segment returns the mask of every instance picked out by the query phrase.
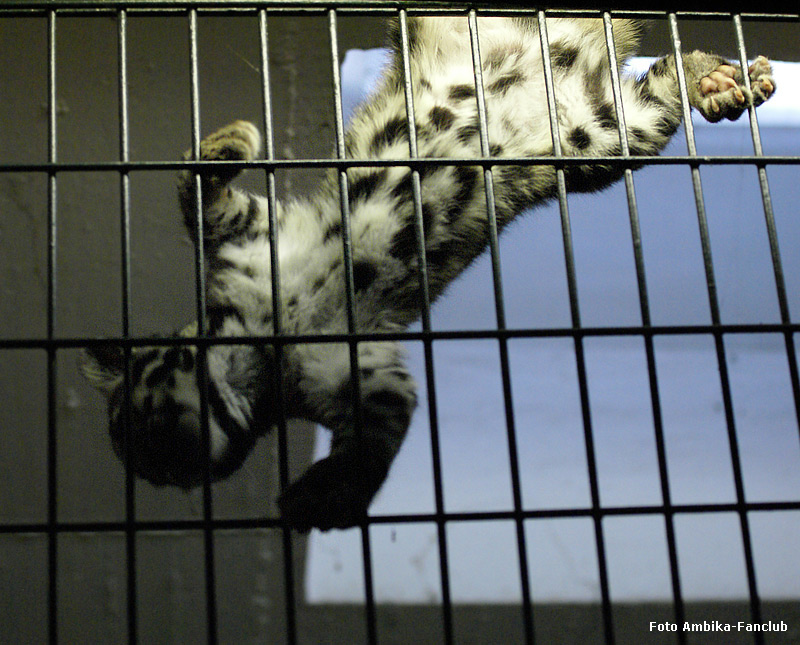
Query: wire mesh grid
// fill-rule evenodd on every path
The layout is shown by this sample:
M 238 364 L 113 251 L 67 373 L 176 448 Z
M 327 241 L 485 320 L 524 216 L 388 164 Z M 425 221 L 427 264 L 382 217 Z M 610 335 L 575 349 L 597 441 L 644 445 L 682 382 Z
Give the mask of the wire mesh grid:
M 697 151 L 682 65 L 677 64 L 689 156 L 632 157 L 627 143 L 619 73 L 612 64 L 612 82 L 622 153 L 620 157 L 569 158 L 561 150 L 546 17 L 566 15 L 595 17 L 603 21 L 609 57 L 615 58 L 612 15 L 589 10 L 541 10 L 421 3 L 214 2 L 178 3 L 155 0 L 107 2 L 86 0 L 70 2 L 12 2 L 0 7 L 0 19 L 36 17 L 47 22 L 47 86 L 48 157 L 45 163 L 3 164 L 0 173 L 37 173 L 47 177 L 47 293 L 45 337 L 20 340 L 0 337 L 0 350 L 44 350 L 47 357 L 47 507 L 45 523 L 6 522 L 0 525 L 0 535 L 40 534 L 47 537 L 47 632 L 50 643 L 59 641 L 58 610 L 67 592 L 59 582 L 59 544 L 65 535 L 96 532 L 124 533 L 127 641 L 140 641 L 137 617 L 142 600 L 137 581 L 137 539 L 144 531 L 198 531 L 202 534 L 206 634 L 209 644 L 219 641 L 215 542 L 221 531 L 271 529 L 281 532 L 286 643 L 298 642 L 298 585 L 292 533 L 278 518 L 222 519 L 215 517 L 209 472 L 203 486 L 201 520 L 142 520 L 137 517 L 135 483 L 130 470 L 125 476 L 125 512 L 123 521 L 64 521 L 59 514 L 58 430 L 58 353 L 67 349 L 112 343 L 123 348 L 129 364 L 132 349 L 144 345 L 272 343 L 277 351 L 297 343 L 348 342 L 352 366 L 356 364 L 358 342 L 380 338 L 422 343 L 431 438 L 435 512 L 424 514 L 371 515 L 360 528 L 365 595 L 365 639 L 378 642 L 377 610 L 373 583 L 370 526 L 428 522 L 436 525 L 441 599 L 441 641 L 455 642 L 447 536 L 448 526 L 455 522 L 510 521 L 514 523 L 520 576 L 522 639 L 531 644 L 536 638 L 536 619 L 529 565 L 530 544 L 526 539 L 526 523 L 536 519 L 585 518 L 591 520 L 597 558 L 603 639 L 615 642 L 615 620 L 606 554 L 605 520 L 610 517 L 653 516 L 663 519 L 671 584 L 672 618 L 679 625 L 686 620 L 675 526 L 676 514 L 735 513 L 741 535 L 751 623 L 764 622 L 750 522 L 753 512 L 799 511 L 800 500 L 748 502 L 745 492 L 725 337 L 732 334 L 778 334 L 784 342 L 796 418 L 800 419 L 800 382 L 794 336 L 800 327 L 792 321 L 767 173 L 769 165 L 798 165 L 800 156 L 765 156 L 754 109 L 749 110 L 752 153 L 734 156 L 700 156 Z M 206 293 L 203 236 L 198 234 L 195 252 L 195 307 L 199 327 L 197 338 L 139 337 L 131 331 L 131 172 L 193 170 L 198 189 L 203 161 L 133 161 L 130 156 L 128 53 L 130 15 L 175 15 L 184 21 L 189 40 L 192 150 L 197 160 L 201 136 L 198 16 L 231 12 L 250 17 L 258 23 L 265 159 L 231 164 L 257 168 L 265 174 L 270 220 L 274 338 L 213 338 L 205 329 Z M 408 119 L 410 157 L 401 161 L 346 160 L 338 36 L 341 15 L 374 13 L 399 19 L 407 114 L 414 115 L 414 96 L 410 77 L 408 16 L 422 13 L 466 15 L 469 24 L 480 129 L 481 158 L 419 158 L 414 118 Z M 457 339 L 488 339 L 497 342 L 514 506 L 508 511 L 447 512 L 444 501 L 433 344 Z M 508 342 L 523 338 L 565 338 L 574 343 L 591 504 L 583 508 L 532 509 L 523 503 Z M 347 168 L 383 166 L 410 167 L 416 222 L 416 249 L 420 261 L 421 331 L 366 335 L 356 329 Z M 334 168 L 338 173 L 349 318 L 347 334 L 294 336 L 284 333 L 280 319 L 276 172 L 298 168 Z M 490 248 L 496 325 L 493 329 L 443 331 L 432 328 L 424 241 L 420 169 L 430 164 L 481 166 L 490 226 Z M 507 325 L 493 187 L 493 171 L 503 165 L 555 165 L 572 324 L 562 328 L 518 328 Z M 732 503 L 676 504 L 671 495 L 655 347 L 657 337 L 701 335 L 714 340 L 735 491 Z M 122 333 L 117 339 L 63 338 L 57 332 L 59 227 L 59 183 L 66 174 L 109 173 L 119 176 Z M 608 507 L 601 504 L 584 342 L 592 337 L 633 337 L 644 343 L 662 504 Z M 623 167 L 642 325 L 589 327 L 582 324 L 565 173 L 571 165 L 588 162 Z M 690 168 L 710 313 L 710 324 L 660 326 L 652 324 L 633 168 L 644 165 L 675 165 Z M 710 165 L 747 165 L 757 172 L 781 321 L 768 324 L 726 324 L 721 317 L 700 168 Z M 532 15 L 538 21 L 554 150 L 553 158 L 491 158 L 480 56 L 479 15 L 520 15 Z M 117 24 L 119 160 L 105 162 L 61 162 L 58 153 L 57 43 L 63 18 L 108 15 Z M 326 20 L 334 103 L 336 155 L 332 158 L 289 160 L 276 156 L 268 39 L 271 16 L 285 13 L 316 15 Z M 746 67 L 748 58 L 742 25 L 744 20 L 798 19 L 797 15 L 706 14 L 702 17 L 731 21 L 740 62 Z M 678 14 L 637 12 L 636 16 L 666 18 L 674 56 L 682 60 Z M 278 428 L 280 487 L 289 484 L 286 420 Z M 203 228 L 201 190 L 197 189 L 197 229 Z M 202 404 L 205 447 L 209 446 L 208 411 Z M 353 380 L 353 400 L 358 402 L 358 379 Z M 676 642 L 687 642 L 687 634 L 677 631 Z M 764 642 L 763 633 L 753 633 L 754 642 Z M 125 373 L 127 397 L 131 375 Z

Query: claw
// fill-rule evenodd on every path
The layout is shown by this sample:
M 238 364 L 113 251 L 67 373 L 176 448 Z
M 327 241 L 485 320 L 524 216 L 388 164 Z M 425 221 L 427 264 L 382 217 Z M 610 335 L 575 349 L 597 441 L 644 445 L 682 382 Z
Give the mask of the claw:
M 745 98 L 743 93 L 739 87 L 737 87 L 734 93 L 736 100 L 739 104 L 744 104 L 745 102 Z
M 716 114 L 720 113 L 720 107 L 715 99 L 713 98 L 714 97 L 710 98 L 710 106 L 713 112 Z

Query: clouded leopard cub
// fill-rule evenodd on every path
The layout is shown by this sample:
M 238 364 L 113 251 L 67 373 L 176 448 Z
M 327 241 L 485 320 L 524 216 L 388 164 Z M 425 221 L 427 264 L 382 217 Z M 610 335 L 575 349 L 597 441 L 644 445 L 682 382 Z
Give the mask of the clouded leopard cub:
M 267 202 L 229 185 L 236 172 L 222 169 L 202 173 L 209 334 L 217 337 L 260 336 L 267 340 L 261 345 L 212 345 L 207 351 L 211 478 L 223 478 L 239 467 L 257 438 L 276 424 L 276 392 L 282 392 L 284 414 L 322 424 L 333 432 L 331 455 L 315 464 L 283 493 L 278 501 L 285 521 L 301 530 L 357 525 L 384 479 L 405 435 L 416 402 L 415 387 L 396 342 L 359 342 L 357 371 L 353 372 L 348 343 L 284 344 L 277 370 L 273 322 Z M 356 331 L 397 332 L 415 320 L 420 312 L 420 269 L 410 168 L 399 164 L 348 169 L 349 224 L 342 221 L 337 173 L 332 171 L 315 196 L 278 205 L 277 247 L 280 272 L 280 316 L 283 334 L 341 334 L 349 331 L 342 230 L 350 226 Z M 109 398 L 111 441 L 137 474 L 154 483 L 193 487 L 203 480 L 196 346 L 134 348 L 130 367 L 130 409 L 124 413 L 124 359 L 119 347 L 98 347 L 85 351 L 83 372 Z M 419 158 L 466 157 L 481 155 L 480 126 L 468 24 L 466 18 L 422 18 L 409 21 L 410 56 Z M 483 18 L 478 21 L 490 153 L 495 157 L 539 157 L 553 154 L 539 35 L 535 20 Z M 561 149 L 566 156 L 620 155 L 621 149 L 602 20 L 548 20 Z M 422 224 L 430 294 L 433 299 L 487 246 L 488 226 L 482 167 L 429 164 L 420 167 Z M 632 155 L 657 155 L 677 129 L 682 115 L 674 57 L 668 56 L 657 61 L 641 79 L 623 77 L 622 90 L 628 146 Z M 697 52 L 684 55 L 689 103 L 710 121 L 738 118 L 746 108 L 768 99 L 775 88 L 769 63 L 761 56 L 749 67 L 750 89 L 745 88 L 740 67 L 714 55 Z M 348 159 L 405 159 L 410 153 L 401 56 L 396 45 L 394 58 L 376 92 L 353 118 L 345 139 Z M 510 166 L 492 169 L 498 227 L 557 192 L 556 170 L 550 165 Z M 253 160 L 259 151 L 260 137 L 253 125 L 239 120 L 202 140 L 203 160 Z M 620 166 L 591 163 L 564 167 L 569 191 L 594 191 L 609 185 L 623 174 Z M 613 24 L 620 64 L 633 53 L 638 41 L 638 24 L 619 20 Z M 193 176 L 186 171 L 179 177 L 179 194 L 185 220 L 192 233 L 195 201 Z

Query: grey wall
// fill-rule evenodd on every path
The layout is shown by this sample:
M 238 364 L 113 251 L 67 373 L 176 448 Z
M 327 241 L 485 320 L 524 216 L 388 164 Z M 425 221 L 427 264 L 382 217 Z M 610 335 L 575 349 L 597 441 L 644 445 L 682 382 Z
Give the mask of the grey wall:
M 58 174 L 55 336 L 59 338 L 118 336 L 122 331 L 120 239 L 120 178 L 114 171 Z M 131 335 L 164 334 L 181 327 L 195 318 L 193 249 L 180 223 L 172 172 L 131 173 Z M 58 162 L 112 161 L 119 158 L 117 24 L 113 17 L 59 17 L 57 25 Z M 133 160 L 177 159 L 191 142 L 188 21 L 182 16 L 128 17 L 130 155 Z M 124 520 L 124 472 L 110 451 L 103 400 L 76 375 L 76 350 L 63 350 L 57 358 L 57 518 L 65 523 Z M 0 351 L 0 522 L 41 523 L 47 520 L 47 393 L 46 354 L 40 350 L 21 349 Z M 276 156 L 287 158 L 327 157 L 334 147 L 327 27 L 325 18 L 270 17 L 270 74 L 273 82 Z M 47 178 L 41 173 L 0 173 L 0 338 L 31 339 L 46 336 L 47 270 Z M 125 598 L 124 541 L 121 535 L 85 532 L 59 539 L 59 633 L 64 642 L 109 642 L 125 638 Z M 139 602 L 142 641 L 192 642 L 206 633 L 201 535 L 187 533 L 141 533 L 137 540 L 139 599 L 158 599 L 157 603 Z M 0 164 L 47 162 L 47 21 L 42 18 L 0 18 Z M 279 534 L 262 533 L 217 535 L 220 629 L 222 642 L 283 634 L 282 546 Z M 258 22 L 253 17 L 199 18 L 201 131 L 207 133 L 238 117 L 263 123 Z M 0 535 L 0 642 L 42 642 L 46 637 L 47 540 L 41 535 Z M 265 440 L 240 473 L 214 488 L 215 517 L 231 518 L 273 516 L 276 490 L 275 441 Z M 137 484 L 136 519 L 201 518 L 201 495 Z M 319 171 L 280 172 L 278 193 L 309 191 L 319 179 Z M 312 435 L 307 427 L 295 426 L 292 435 L 292 464 L 296 469 L 308 460 Z M 263 193 L 266 177 L 253 172 L 243 183 Z M 303 540 L 295 540 L 295 562 L 302 563 Z

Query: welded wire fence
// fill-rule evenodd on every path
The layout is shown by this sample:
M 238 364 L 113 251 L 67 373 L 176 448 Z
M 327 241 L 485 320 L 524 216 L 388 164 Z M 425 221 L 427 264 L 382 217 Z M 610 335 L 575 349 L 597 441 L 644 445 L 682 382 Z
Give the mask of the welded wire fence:
M 800 490 L 791 501 L 750 501 L 746 498 L 725 339 L 732 334 L 778 334 L 784 341 L 795 414 L 800 420 L 800 384 L 795 337 L 800 328 L 792 319 L 767 171 L 770 166 L 797 166 L 800 155 L 765 156 L 755 111 L 749 110 L 752 150 L 745 155 L 701 156 L 697 153 L 682 66 L 678 65 L 688 155 L 632 158 L 627 142 L 619 74 L 612 64 L 612 80 L 622 156 L 567 158 L 561 150 L 546 17 L 590 16 L 603 21 L 609 57 L 615 58 L 612 17 L 629 15 L 666 19 L 673 53 L 681 61 L 680 20 L 690 17 L 731 23 L 740 60 L 744 67 L 750 55 L 742 24 L 767 20 L 798 21 L 797 13 L 781 15 L 670 12 L 600 13 L 584 6 L 571 10 L 540 10 L 452 3 L 320 2 L 197 2 L 76 0 L 71 2 L 8 2 L 0 5 L 0 20 L 36 19 L 47 23 L 47 160 L 33 163 L 2 163 L 0 173 L 30 173 L 47 178 L 46 334 L 31 338 L 0 338 L 0 350 L 38 350 L 46 353 L 46 427 L 31 432 L 47 432 L 46 521 L 1 523 L 0 535 L 40 534 L 47 537 L 47 637 L 58 642 L 60 608 L 69 592 L 59 578 L 60 546 L 65 535 L 103 532 L 124 534 L 126 635 L 130 643 L 141 641 L 137 617 L 143 598 L 139 588 L 137 539 L 144 531 L 197 531 L 202 534 L 205 596 L 204 623 L 209 644 L 219 641 L 215 540 L 221 531 L 273 529 L 281 532 L 285 642 L 298 643 L 298 576 L 292 532 L 278 518 L 222 519 L 215 516 L 208 475 L 203 487 L 201 519 L 143 520 L 137 517 L 134 477 L 126 474 L 124 518 L 120 521 L 65 521 L 58 512 L 59 488 L 65 475 L 59 469 L 58 396 L 59 354 L 70 349 L 111 344 L 122 347 L 129 362 L 132 348 L 157 345 L 272 344 L 278 356 L 287 347 L 298 343 L 349 342 L 351 364 L 355 366 L 359 341 L 386 339 L 418 342 L 423 347 L 433 466 L 434 513 L 369 516 L 360 530 L 365 594 L 365 640 L 379 641 L 369 526 L 378 524 L 435 523 L 441 596 L 441 642 L 456 642 L 447 533 L 452 522 L 513 521 L 520 578 L 522 639 L 529 644 L 535 641 L 537 618 L 528 563 L 533 545 L 526 540 L 525 523 L 538 519 L 585 518 L 592 522 L 597 561 L 603 638 L 615 642 L 614 604 L 610 587 L 604 519 L 625 516 L 655 516 L 663 519 L 669 565 L 673 621 L 680 625 L 686 620 L 686 602 L 681 580 L 674 518 L 680 514 L 734 513 L 738 520 L 746 574 L 750 623 L 764 623 L 750 521 L 752 513 L 800 511 Z M 274 337 L 213 338 L 206 329 L 205 256 L 202 234 L 198 234 L 195 252 L 195 313 L 199 326 L 197 338 L 143 337 L 132 332 L 131 224 L 136 215 L 131 206 L 131 173 L 192 170 L 198 187 L 204 162 L 132 160 L 129 121 L 130 94 L 128 71 L 129 17 L 170 16 L 184 20 L 189 45 L 192 152 L 199 159 L 201 121 L 198 18 L 232 14 L 248 17 L 258 25 L 265 159 L 237 164 L 264 172 L 269 207 Z M 346 159 L 338 35 L 341 16 L 374 15 L 399 19 L 407 114 L 414 115 L 414 96 L 410 79 L 408 17 L 422 13 L 463 15 L 468 22 L 474 64 L 481 147 L 481 157 L 432 159 L 418 157 L 415 120 L 409 117 L 409 158 L 402 161 Z M 447 512 L 444 500 L 433 345 L 459 339 L 489 339 L 497 342 L 514 506 L 507 511 Z M 590 495 L 589 506 L 563 509 L 529 508 L 523 502 L 508 342 L 523 338 L 566 338 L 574 343 Z M 386 334 L 362 333 L 356 327 L 347 169 L 363 167 L 400 166 L 410 168 L 416 221 L 416 252 L 420 259 L 421 331 Z M 301 168 L 331 168 L 338 172 L 349 326 L 346 335 L 287 335 L 280 318 L 276 173 Z M 432 327 L 424 241 L 420 169 L 432 165 L 481 167 L 486 191 L 496 326 L 490 329 L 442 331 Z M 507 325 L 492 177 L 496 167 L 543 164 L 556 167 L 571 324 L 561 328 L 520 328 Z M 714 341 L 736 499 L 729 503 L 675 504 L 671 493 L 655 345 L 658 337 L 703 336 Z M 639 337 L 644 344 L 662 503 L 648 506 L 604 506 L 600 498 L 585 340 L 596 337 Z M 120 200 L 121 334 L 116 338 L 62 337 L 56 319 L 60 297 L 59 282 L 60 183 L 65 176 L 99 172 L 118 175 Z M 640 326 L 587 327 L 582 322 L 565 173 L 576 163 L 623 167 L 638 291 Z M 658 325 L 652 323 L 633 167 L 669 165 L 689 168 L 697 217 L 710 314 L 710 324 Z M 763 288 L 776 290 L 781 320 L 766 324 L 729 324 L 721 316 L 700 169 L 712 165 L 749 166 L 757 172 L 775 280 Z M 479 15 L 532 15 L 538 22 L 554 150 L 552 158 L 494 158 L 490 154 L 480 56 Z M 59 157 L 59 79 L 57 53 L 60 24 L 66 19 L 95 20 L 99 16 L 115 21 L 117 35 L 119 158 L 113 161 L 63 162 Z M 274 140 L 276 101 L 269 71 L 271 19 L 288 14 L 327 20 L 330 69 L 333 86 L 336 154 L 332 158 L 286 159 L 277 155 Z M 280 487 L 289 485 L 286 419 L 278 424 Z M 197 229 L 203 228 L 201 191 L 197 189 Z M 207 407 L 203 406 L 206 447 L 209 441 Z M 687 642 L 687 634 L 677 631 L 675 641 Z M 354 401 L 359 401 L 358 380 L 354 379 Z M 764 642 L 763 633 L 753 633 L 753 642 Z M 201 386 L 201 402 L 208 396 Z

